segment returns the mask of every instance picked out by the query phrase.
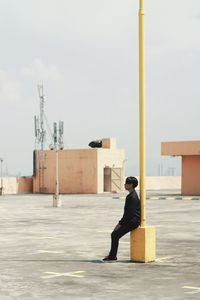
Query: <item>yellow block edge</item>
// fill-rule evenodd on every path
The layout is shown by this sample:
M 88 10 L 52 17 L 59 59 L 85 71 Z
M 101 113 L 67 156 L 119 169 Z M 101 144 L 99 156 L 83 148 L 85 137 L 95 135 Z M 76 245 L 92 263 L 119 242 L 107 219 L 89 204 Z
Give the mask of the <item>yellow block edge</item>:
M 150 262 L 154 262 L 156 259 L 156 228 L 153 226 L 147 226 L 143 227 L 140 227 L 134 230 L 130 233 L 130 257 L 131 261 L 138 262 L 145 262 L 143 263 Z

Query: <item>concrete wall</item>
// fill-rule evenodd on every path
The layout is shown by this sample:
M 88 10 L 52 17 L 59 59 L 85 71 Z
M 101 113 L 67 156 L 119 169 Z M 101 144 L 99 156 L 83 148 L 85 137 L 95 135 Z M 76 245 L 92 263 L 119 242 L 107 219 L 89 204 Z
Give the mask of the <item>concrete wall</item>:
M 200 155 L 191 155 L 189 156 L 183 156 L 182 159 L 182 194 L 187 195 L 200 195 Z
M 146 178 L 146 189 L 149 190 L 171 190 L 175 189 L 177 190 L 181 190 L 181 176 L 161 176 L 153 177 L 149 176 L 147 177 Z
M 5 177 L 1 178 L 3 179 L 3 189 L 2 194 L 17 194 L 18 192 L 18 185 L 16 177 Z
M 67 193 L 71 194 L 76 193 L 97 193 L 97 149 L 73 149 L 71 150 L 61 150 L 58 152 L 59 158 L 59 189 L 60 193 Z M 56 156 L 55 151 L 46 150 L 44 158 L 44 183 L 45 193 L 55 193 L 55 186 L 56 180 L 55 176 L 56 172 Z M 41 180 L 39 164 L 37 159 L 36 175 L 33 181 L 33 189 L 34 193 L 40 193 L 39 184 Z
M 33 193 L 33 177 L 21 177 L 17 178 L 18 189 L 18 193 Z
M 146 179 L 146 189 L 149 190 L 180 190 L 181 192 L 181 176 L 147 176 Z M 101 179 L 100 180 L 98 189 L 98 193 L 102 193 L 103 191 L 103 173 L 102 171 L 97 174 L 99 175 Z M 122 188 L 123 190 L 124 181 L 125 181 L 124 177 L 122 177 Z M 111 164 L 110 167 L 112 167 Z M 102 166 L 101 169 L 102 170 Z
M 174 176 L 165 177 L 165 176 L 154 177 L 148 176 L 150 177 L 146 177 L 146 189 L 149 190 L 171 190 L 175 189 L 177 190 L 181 189 L 181 176 L 178 177 Z M 3 178 L 3 183 L 4 189 L 3 193 L 5 194 L 9 194 L 26 193 L 31 193 L 31 178 L 28 178 L 28 176 L 25 180 L 24 178 L 9 177 L 7 178 Z M 123 179 L 122 186 L 124 182 L 124 180 Z M 18 192 L 18 188 L 19 186 L 19 190 Z M 17 183 L 20 182 L 19 184 Z

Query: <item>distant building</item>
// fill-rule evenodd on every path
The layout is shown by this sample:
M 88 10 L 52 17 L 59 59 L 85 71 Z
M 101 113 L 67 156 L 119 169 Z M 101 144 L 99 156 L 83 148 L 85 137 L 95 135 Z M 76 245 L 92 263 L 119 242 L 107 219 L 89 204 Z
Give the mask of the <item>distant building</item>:
M 59 150 L 58 154 L 59 160 L 58 167 L 59 165 L 59 192 L 62 194 L 93 194 L 107 192 L 118 192 L 123 190 L 124 180 L 124 168 L 125 154 L 124 150 L 118 149 L 116 147 L 116 140 L 112 138 L 101 139 L 101 144 L 98 148 L 80 149 L 67 149 Z M 43 152 L 36 150 L 34 158 L 33 193 L 55 193 L 56 181 L 56 154 L 55 150 L 44 150 Z
M 184 195 L 200 195 L 200 141 L 179 141 L 174 142 L 163 142 L 161 145 L 161 154 L 164 155 L 177 156 L 181 156 L 182 158 L 182 168 L 181 189 L 181 193 Z

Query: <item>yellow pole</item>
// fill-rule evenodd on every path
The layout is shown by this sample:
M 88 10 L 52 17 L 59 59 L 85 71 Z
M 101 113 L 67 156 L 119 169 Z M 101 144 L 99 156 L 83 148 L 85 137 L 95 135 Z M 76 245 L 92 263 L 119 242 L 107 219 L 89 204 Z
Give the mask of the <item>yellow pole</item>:
M 146 186 L 145 182 L 146 172 L 146 161 L 145 163 L 146 158 L 145 151 L 146 147 L 145 134 L 145 58 L 144 47 L 145 49 L 144 40 L 144 0 L 140 0 L 139 15 L 139 106 L 140 114 L 139 112 L 140 124 L 139 123 L 140 131 L 139 129 L 140 133 L 139 132 L 140 140 L 140 189 L 141 211 L 141 227 L 145 227 L 146 223 Z
M 131 261 L 144 262 L 148 262 L 155 261 L 156 257 L 156 231 L 155 227 L 151 226 L 146 226 L 146 189 L 145 185 L 146 171 L 145 159 L 146 161 L 145 152 L 146 148 L 145 141 L 145 87 L 145 74 L 144 35 L 144 0 L 140 0 L 139 15 L 139 91 L 140 125 L 139 123 L 140 131 L 140 188 L 141 210 L 141 226 L 131 232 L 131 236 L 130 255 Z

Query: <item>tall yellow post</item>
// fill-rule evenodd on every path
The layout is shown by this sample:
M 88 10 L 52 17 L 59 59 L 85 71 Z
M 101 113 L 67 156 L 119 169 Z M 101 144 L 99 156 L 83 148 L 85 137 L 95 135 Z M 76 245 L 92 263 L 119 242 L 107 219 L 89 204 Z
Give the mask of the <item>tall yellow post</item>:
M 156 256 L 156 238 L 155 227 L 146 226 L 146 162 L 146 143 L 145 136 L 146 138 L 145 125 L 145 61 L 144 24 L 144 0 L 140 0 L 139 13 L 139 110 L 140 108 L 139 117 L 139 126 L 140 130 L 139 135 L 140 142 L 139 140 L 140 148 L 139 146 L 140 154 L 140 190 L 141 212 L 141 226 L 135 230 L 131 231 L 130 255 L 132 261 L 143 262 L 150 262 L 155 260 Z
M 145 153 L 146 149 L 146 142 L 145 138 L 146 134 L 145 129 L 145 64 L 144 41 L 144 0 L 140 0 L 139 17 L 139 107 L 140 111 L 139 114 L 140 114 L 139 118 L 140 122 L 139 126 L 140 130 L 139 134 L 140 142 L 140 190 L 141 212 L 141 225 L 143 228 L 146 224 L 146 186 L 145 182 L 146 166 L 146 157 Z

